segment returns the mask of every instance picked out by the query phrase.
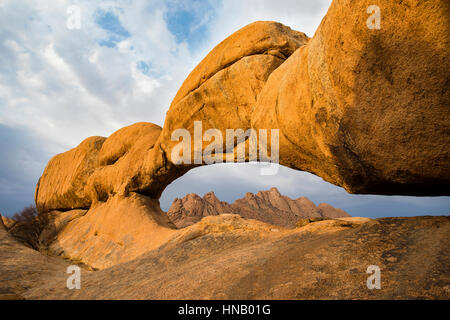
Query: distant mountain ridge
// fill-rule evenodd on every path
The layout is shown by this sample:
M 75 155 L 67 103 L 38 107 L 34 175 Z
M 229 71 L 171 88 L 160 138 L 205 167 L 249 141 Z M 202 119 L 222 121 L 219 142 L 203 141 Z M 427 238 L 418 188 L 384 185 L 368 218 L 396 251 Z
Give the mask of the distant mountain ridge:
M 205 194 L 203 198 L 195 194 L 190 194 L 181 199 L 175 199 L 167 213 L 171 221 L 179 228 L 185 228 L 198 222 L 208 216 L 215 216 L 227 213 L 231 213 L 238 214 L 247 219 L 253 219 L 279 226 L 291 228 L 302 218 L 336 218 L 349 217 L 350 215 L 343 210 L 335 208 L 328 204 L 323 203 L 316 206 L 312 201 L 305 197 L 301 197 L 294 200 L 286 196 L 281 195 L 277 188 L 273 188 L 267 191 L 261 191 L 256 194 L 251 193 L 247 193 L 244 198 L 238 199 L 232 204 L 219 200 L 216 195 L 212 192 Z

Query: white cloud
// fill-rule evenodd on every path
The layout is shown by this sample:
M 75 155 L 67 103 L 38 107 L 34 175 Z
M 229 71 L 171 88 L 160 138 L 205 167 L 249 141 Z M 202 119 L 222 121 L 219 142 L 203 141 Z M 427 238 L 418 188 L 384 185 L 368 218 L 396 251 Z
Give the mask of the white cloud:
M 185 43 L 177 44 L 172 34 L 168 31 L 164 17 L 164 1 L 129 1 L 126 8 L 120 8 L 121 1 L 106 1 L 98 4 L 87 1 L 30 2 L 14 0 L 3 2 L 0 14 L 0 58 L 8 63 L 0 67 L 0 91 L 2 95 L 0 102 L 0 123 L 16 126 L 26 126 L 42 139 L 42 144 L 51 144 L 56 153 L 76 145 L 85 138 L 92 135 L 108 135 L 123 126 L 140 121 L 153 122 L 162 125 L 166 111 L 177 89 L 187 74 L 193 61 Z M 100 46 L 99 41 L 108 37 L 108 33 L 94 21 L 99 10 L 110 11 L 116 14 L 123 26 L 129 32 L 130 37 L 118 43 L 116 48 Z M 66 29 L 67 7 L 74 4 L 81 7 L 81 30 Z M 155 67 L 154 74 L 146 75 L 136 68 L 138 61 L 148 61 Z
M 35 184 L 51 155 L 68 150 L 89 136 L 100 135 L 107 136 L 121 127 L 140 121 L 154 122 L 161 126 L 171 100 L 194 63 L 185 43 L 177 43 L 174 36 L 169 32 L 164 17 L 164 1 L 104 1 L 100 3 L 89 1 L 43 1 L 3 0 L 0 7 L 0 95 L 0 124 L 12 129 L 2 131 L 1 142 L 12 145 L 2 149 L 10 155 L 1 163 L 0 178 L 3 187 L 0 191 L 0 210 L 18 210 L 24 205 L 32 202 Z M 102 46 L 98 42 L 109 39 L 110 33 L 97 23 L 96 18 L 100 12 L 114 12 L 130 36 L 120 40 L 115 49 Z M 70 30 L 66 27 L 67 9 L 71 5 L 78 5 L 81 9 L 81 30 Z M 145 76 L 137 67 L 138 61 L 146 61 L 153 66 L 152 72 Z M 30 144 L 37 147 L 28 150 L 26 159 L 20 149 Z M 38 156 L 39 162 L 31 162 L 26 166 L 24 161 Z M 28 132 L 27 136 L 13 137 L 24 131 Z M 17 169 L 17 164 L 21 164 L 22 171 Z M 19 141 L 20 146 L 11 146 Z M 9 199 L 15 199 L 13 204 Z

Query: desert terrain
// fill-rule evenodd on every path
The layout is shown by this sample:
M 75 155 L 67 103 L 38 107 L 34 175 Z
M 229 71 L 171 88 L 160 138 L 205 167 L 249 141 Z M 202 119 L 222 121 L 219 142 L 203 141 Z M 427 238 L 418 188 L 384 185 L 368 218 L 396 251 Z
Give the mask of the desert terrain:
M 24 246 L 8 234 L 4 229 L 0 229 L 0 278 L 3 298 L 12 297 L 30 299 L 271 299 L 279 300 L 292 299 L 450 299 L 449 257 L 450 217 L 389 218 L 374 220 L 363 218 L 342 218 L 315 222 L 293 229 L 287 229 L 270 225 L 254 220 L 246 220 L 237 215 L 222 215 L 204 218 L 200 223 L 179 231 L 166 243 L 159 248 L 148 252 L 134 260 L 99 271 L 82 270 L 81 290 L 69 290 L 66 286 L 66 269 L 72 262 L 48 256 Z M 368 290 L 366 283 L 368 276 L 366 272 L 369 265 L 378 265 L 381 270 L 381 290 Z
M 367 11 L 370 1 L 334 0 L 313 37 L 275 21 L 256 21 L 238 30 L 214 47 L 186 78 L 169 106 L 163 126 L 148 122 L 140 122 L 121 128 L 107 137 L 95 136 L 87 138 L 74 148 L 51 158 L 36 185 L 35 204 L 38 214 L 32 221 L 16 223 L 5 218 L 0 225 L 0 293 L 3 298 L 47 299 L 450 299 L 450 225 L 448 216 L 427 216 L 372 219 L 352 217 L 344 211 L 326 204 L 315 204 L 303 197 L 292 199 L 282 195 L 275 189 L 247 195 L 231 204 L 221 201 L 212 192 L 202 197 L 192 194 L 175 201 L 167 213 L 161 209 L 159 200 L 166 187 L 189 171 L 200 166 L 226 162 L 275 162 L 289 168 L 314 174 L 352 194 L 415 196 L 450 196 L 450 97 L 448 82 L 450 36 L 449 27 L 450 6 L 446 0 L 377 1 L 383 11 L 381 28 L 373 28 L 367 24 Z M 81 290 L 69 290 L 66 286 L 68 265 L 82 267 Z M 381 273 L 381 288 L 371 291 L 367 285 L 369 266 L 378 266 Z M 271 156 L 254 151 L 260 147 L 254 140 L 265 141 Z M 224 140 L 229 130 L 235 133 L 228 142 Z M 189 140 L 176 133 L 181 130 Z

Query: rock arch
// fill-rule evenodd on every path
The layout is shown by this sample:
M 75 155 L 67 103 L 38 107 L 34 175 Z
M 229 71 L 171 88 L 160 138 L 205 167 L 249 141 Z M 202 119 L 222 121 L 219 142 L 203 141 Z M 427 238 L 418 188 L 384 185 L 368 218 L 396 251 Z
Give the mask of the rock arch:
M 171 104 L 163 128 L 149 123 L 140 123 L 121 129 L 108 138 L 94 137 L 83 141 L 77 148 L 56 156 L 49 162 L 36 188 L 35 199 L 39 211 L 87 209 L 101 205 L 117 197 L 127 198 L 143 195 L 156 202 L 166 186 L 197 165 L 176 165 L 171 158 L 171 151 L 178 142 L 171 141 L 171 132 L 182 127 L 193 135 L 194 121 L 202 121 L 204 130 L 215 128 L 225 133 L 225 129 L 280 129 L 280 165 L 313 173 L 353 193 L 413 195 L 449 195 L 450 185 L 450 126 L 448 73 L 450 69 L 449 48 L 449 4 L 444 0 L 393 2 L 389 0 L 377 1 L 382 13 L 382 26 L 380 30 L 367 29 L 367 11 L 370 1 L 335 0 L 312 39 L 277 22 L 256 22 L 241 29 L 219 44 L 193 71 L 185 81 Z
M 171 141 L 172 131 L 183 127 L 193 134 L 193 121 L 203 121 L 203 131 L 213 127 L 223 132 L 227 129 L 280 129 L 280 163 L 289 167 L 314 173 L 352 193 L 420 195 L 448 195 L 450 177 L 449 140 L 450 124 L 448 82 L 448 16 L 449 8 L 444 1 L 435 0 L 425 3 L 413 0 L 400 4 L 383 1 L 383 26 L 381 30 L 369 30 L 365 23 L 367 2 L 334 1 L 313 39 L 276 22 L 257 22 L 243 28 L 219 44 L 194 70 L 184 82 L 171 105 L 163 128 L 147 123 L 140 123 L 120 130 L 108 138 L 94 137 L 86 140 L 76 148 L 53 158 L 49 163 L 36 189 L 36 203 L 41 212 L 57 209 L 89 208 L 91 204 L 117 194 L 124 196 L 134 191 L 157 199 L 169 183 L 191 169 L 195 165 L 173 165 L 170 152 L 177 142 Z M 411 32 L 412 25 L 421 25 L 420 29 Z

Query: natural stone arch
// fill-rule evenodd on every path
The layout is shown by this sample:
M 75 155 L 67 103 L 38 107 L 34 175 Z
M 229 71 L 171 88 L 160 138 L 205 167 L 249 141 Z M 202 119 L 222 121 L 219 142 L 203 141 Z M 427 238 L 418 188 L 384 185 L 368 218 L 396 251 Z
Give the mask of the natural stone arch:
M 335 0 L 313 38 L 274 22 L 256 22 L 240 30 L 219 44 L 194 70 L 183 84 L 170 107 L 163 128 L 149 123 L 141 123 L 119 130 L 108 138 L 96 137 L 87 139 L 76 148 L 53 158 L 47 166 L 36 188 L 35 200 L 40 213 L 55 210 L 90 209 L 85 215 L 69 225 L 52 245 L 52 251 L 101 267 L 132 259 L 145 250 L 157 247 L 175 232 L 160 208 L 158 200 L 164 188 L 174 180 L 199 164 L 180 165 L 174 163 L 171 154 L 178 142 L 171 139 L 174 129 L 186 129 L 194 137 L 194 121 L 202 121 L 204 130 L 215 128 L 226 136 L 225 129 L 280 129 L 280 164 L 295 169 L 311 172 L 352 193 L 415 195 L 449 195 L 450 185 L 450 124 L 448 79 L 450 38 L 447 18 L 450 14 L 447 2 L 443 0 L 393 2 L 389 0 L 377 1 L 382 13 L 381 30 L 368 29 L 366 24 L 369 1 Z M 83 238 L 95 238 L 96 254 L 87 253 Z M 106 251 L 115 256 L 114 261 L 102 261 Z M 118 228 L 116 219 L 123 215 L 126 223 Z M 96 239 L 98 229 L 106 235 Z M 135 246 L 136 242 L 142 241 L 143 246 Z
M 444 1 L 435 0 L 424 4 L 411 0 L 410 6 L 384 1 L 383 29 L 370 31 L 365 24 L 367 2 L 334 1 L 313 39 L 308 39 L 304 34 L 274 22 L 256 22 L 240 30 L 219 44 L 194 70 L 181 87 L 168 112 L 164 127 L 143 123 L 122 129 L 108 138 L 89 138 L 77 148 L 51 159 L 37 187 L 36 202 L 41 212 L 56 209 L 87 208 L 97 201 L 103 201 L 116 194 L 125 195 L 137 192 L 157 199 L 168 184 L 197 165 L 175 165 L 171 158 L 172 149 L 179 142 L 170 140 L 174 130 L 184 128 L 194 137 L 194 121 L 202 121 L 203 132 L 214 127 L 226 135 L 225 129 L 280 129 L 280 164 L 313 173 L 353 193 L 416 195 L 448 195 L 450 177 L 449 140 L 450 124 L 447 68 L 449 39 L 445 18 L 449 8 Z M 413 35 L 408 30 L 413 23 L 423 27 Z

